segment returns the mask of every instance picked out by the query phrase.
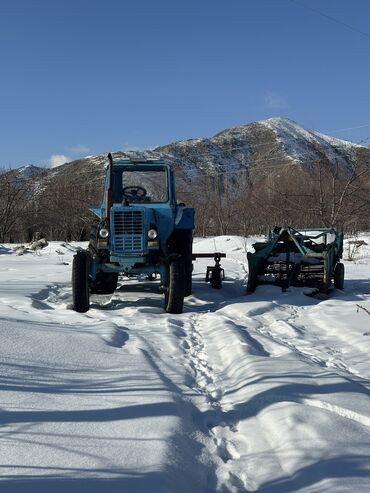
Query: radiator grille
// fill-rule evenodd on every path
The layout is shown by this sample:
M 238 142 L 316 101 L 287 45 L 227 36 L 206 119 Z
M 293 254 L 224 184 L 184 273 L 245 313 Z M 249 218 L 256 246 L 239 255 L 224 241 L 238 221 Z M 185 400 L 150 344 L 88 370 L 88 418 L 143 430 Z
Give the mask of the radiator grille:
M 115 248 L 116 252 L 129 253 L 143 252 L 143 211 L 131 210 L 129 211 L 114 211 L 114 236 Z

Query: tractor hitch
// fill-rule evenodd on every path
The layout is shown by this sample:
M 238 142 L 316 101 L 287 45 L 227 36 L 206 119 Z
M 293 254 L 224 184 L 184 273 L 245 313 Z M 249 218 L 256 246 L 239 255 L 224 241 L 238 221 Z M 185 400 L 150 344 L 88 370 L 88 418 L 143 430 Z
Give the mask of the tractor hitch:
M 222 282 L 225 278 L 225 272 L 220 263 L 221 259 L 226 257 L 225 253 L 216 252 L 214 253 L 200 253 L 192 254 L 192 260 L 196 260 L 198 258 L 213 258 L 215 262 L 215 266 L 207 266 L 205 281 L 211 283 L 212 288 L 217 289 L 221 289 L 222 285 Z

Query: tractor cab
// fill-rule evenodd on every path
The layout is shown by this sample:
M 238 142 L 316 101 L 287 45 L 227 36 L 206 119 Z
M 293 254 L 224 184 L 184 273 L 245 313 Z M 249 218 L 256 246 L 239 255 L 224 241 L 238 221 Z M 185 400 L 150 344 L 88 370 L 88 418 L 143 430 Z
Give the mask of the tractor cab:
M 115 167 L 113 180 L 114 186 L 114 202 L 123 204 L 127 206 L 131 204 L 153 204 L 151 203 L 161 204 L 170 202 L 172 194 L 168 188 L 168 184 L 169 180 L 168 175 L 168 168 L 159 164 L 151 165 L 147 164 L 145 165 L 127 166 Z

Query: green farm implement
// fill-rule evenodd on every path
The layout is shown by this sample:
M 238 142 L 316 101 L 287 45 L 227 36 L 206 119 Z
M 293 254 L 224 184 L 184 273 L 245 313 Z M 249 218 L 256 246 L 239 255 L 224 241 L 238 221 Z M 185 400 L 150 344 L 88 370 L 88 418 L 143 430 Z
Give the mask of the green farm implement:
M 253 244 L 255 253 L 248 252 L 249 275 L 247 289 L 248 293 L 254 292 L 257 286 L 261 284 L 274 284 L 286 289 L 290 286 L 306 286 L 316 288 L 321 292 L 326 292 L 333 282 L 335 288 L 344 289 L 344 266 L 340 261 L 343 251 L 343 233 L 334 228 L 306 229 L 297 230 L 291 227 L 277 227 L 269 231 L 267 241 Z

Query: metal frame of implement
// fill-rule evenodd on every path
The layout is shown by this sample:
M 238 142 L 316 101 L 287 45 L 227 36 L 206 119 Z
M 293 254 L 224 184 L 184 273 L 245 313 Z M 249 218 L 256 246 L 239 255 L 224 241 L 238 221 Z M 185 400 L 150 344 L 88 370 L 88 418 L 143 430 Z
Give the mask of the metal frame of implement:
M 258 284 L 276 284 L 284 290 L 291 286 L 308 286 L 316 288 L 322 292 L 326 292 L 334 280 L 334 288 L 343 289 L 344 285 L 344 266 L 340 261 L 343 251 L 343 233 L 335 228 L 327 228 L 295 229 L 291 227 L 277 227 L 268 233 L 268 239 L 264 242 L 258 242 L 253 245 L 255 252 L 248 252 L 249 275 L 248 279 L 247 292 L 254 292 Z

